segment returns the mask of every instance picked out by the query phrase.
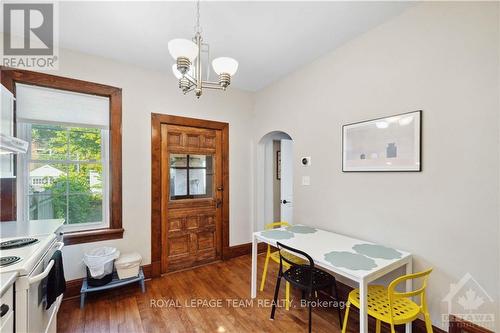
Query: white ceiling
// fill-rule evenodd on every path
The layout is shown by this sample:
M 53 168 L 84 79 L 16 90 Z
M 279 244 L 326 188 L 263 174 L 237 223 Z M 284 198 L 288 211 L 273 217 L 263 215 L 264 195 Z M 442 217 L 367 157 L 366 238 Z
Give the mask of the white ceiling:
M 210 44 L 212 58 L 223 56 L 233 57 L 239 61 L 239 69 L 233 80 L 233 85 L 243 90 L 256 91 L 305 64 L 310 62 L 360 34 L 398 14 L 413 4 L 408 2 L 203 2 L 201 4 L 201 22 L 204 40 Z M 61 47 L 110 58 L 171 74 L 171 65 L 175 62 L 168 53 L 167 42 L 174 38 L 191 38 L 194 30 L 195 18 L 195 2 L 137 2 L 60 2 L 60 43 Z

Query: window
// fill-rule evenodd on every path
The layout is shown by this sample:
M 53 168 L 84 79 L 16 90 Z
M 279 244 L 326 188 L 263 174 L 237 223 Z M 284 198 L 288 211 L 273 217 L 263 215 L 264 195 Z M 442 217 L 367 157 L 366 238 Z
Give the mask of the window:
M 21 121 L 17 124 L 21 132 L 30 143 L 30 150 L 23 160 L 24 177 L 29 181 L 24 181 L 26 198 L 25 213 L 30 220 L 57 219 L 61 218 L 65 220 L 67 230 L 109 227 L 109 180 L 108 159 L 109 133 L 108 129 L 68 125 L 48 124 L 32 121 Z
M 16 92 L 16 120 L 17 136 L 29 141 L 31 145 L 27 154 L 18 155 L 17 168 L 17 205 L 19 220 L 41 220 L 53 218 L 63 218 L 66 225 L 64 239 L 66 245 L 88 242 L 92 242 L 123 237 L 122 219 L 121 180 L 121 89 L 113 87 L 35 72 L 11 70 L 7 70 L 1 67 L 2 83 Z
M 210 155 L 170 154 L 170 198 L 174 200 L 179 199 L 203 198 L 212 197 L 213 189 L 213 157 Z

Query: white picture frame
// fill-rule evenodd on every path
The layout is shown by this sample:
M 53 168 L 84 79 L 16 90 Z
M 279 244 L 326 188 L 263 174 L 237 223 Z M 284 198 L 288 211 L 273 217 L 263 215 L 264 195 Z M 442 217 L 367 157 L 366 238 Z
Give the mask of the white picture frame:
M 415 111 L 371 120 L 342 125 L 342 172 L 396 172 L 400 171 L 413 172 L 418 172 L 422 171 L 421 154 L 421 140 L 422 132 L 421 128 L 422 116 L 422 110 Z

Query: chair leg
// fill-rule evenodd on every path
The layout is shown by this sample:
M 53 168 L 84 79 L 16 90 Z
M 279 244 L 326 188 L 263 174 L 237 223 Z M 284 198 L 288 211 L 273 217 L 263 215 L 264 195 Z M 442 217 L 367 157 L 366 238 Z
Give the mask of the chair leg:
M 308 332 L 311 333 L 312 329 L 312 308 L 311 304 L 312 298 L 312 292 L 309 292 L 308 299 L 308 307 L 309 317 Z
M 381 333 L 381 321 L 377 319 L 376 322 L 376 333 Z
M 288 312 L 290 305 L 290 286 L 289 282 L 286 282 L 286 292 L 285 303 L 286 301 L 285 306 L 285 307 Z
M 264 266 L 263 271 L 260 288 L 261 293 L 264 290 L 265 282 L 267 274 L 267 270 L 270 257 L 269 254 L 265 256 L 266 257 Z
M 271 316 L 270 319 L 274 319 L 275 312 L 276 308 L 276 303 L 277 305 L 279 291 L 281 279 L 281 275 L 278 275 L 277 281 L 276 284 L 274 296 L 274 300 L 272 306 Z
M 347 325 L 348 321 L 348 317 L 350 308 L 350 302 L 347 302 L 346 307 L 344 319 L 342 327 L 342 333 L 346 333 Z
M 342 324 L 342 321 L 340 305 L 340 300 L 336 283 L 333 284 L 332 293 L 335 293 L 335 299 L 337 302 L 337 306 L 339 321 L 339 326 L 343 325 Z
M 424 314 L 425 323 L 426 327 L 426 332 L 429 333 L 433 333 L 432 322 L 430 318 L 430 316 L 428 312 Z

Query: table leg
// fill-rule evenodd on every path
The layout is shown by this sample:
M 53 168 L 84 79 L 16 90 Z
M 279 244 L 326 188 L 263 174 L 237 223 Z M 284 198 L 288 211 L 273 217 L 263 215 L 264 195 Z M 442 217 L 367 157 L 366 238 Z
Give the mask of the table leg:
M 360 332 L 363 333 L 367 333 L 368 331 L 368 322 L 367 305 L 367 301 L 368 285 L 366 281 L 367 280 L 362 279 L 359 283 L 360 289 L 360 316 L 359 320 L 360 324 Z
M 406 274 L 409 274 L 413 273 L 412 268 L 412 260 L 411 256 L 408 260 L 408 261 L 405 266 L 406 272 Z M 413 287 L 412 280 L 410 279 L 406 281 L 406 290 L 407 292 L 411 291 Z M 406 324 L 406 333 L 412 333 L 412 324 L 411 322 Z
M 82 292 L 84 293 L 81 293 L 80 298 L 80 309 L 83 309 L 84 308 L 85 300 L 86 293 Z
M 256 296 L 257 282 L 257 259 L 258 241 L 256 237 L 252 235 L 252 259 L 251 280 L 251 298 L 255 298 Z

